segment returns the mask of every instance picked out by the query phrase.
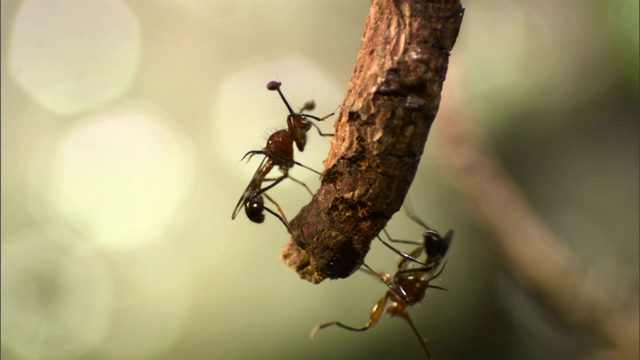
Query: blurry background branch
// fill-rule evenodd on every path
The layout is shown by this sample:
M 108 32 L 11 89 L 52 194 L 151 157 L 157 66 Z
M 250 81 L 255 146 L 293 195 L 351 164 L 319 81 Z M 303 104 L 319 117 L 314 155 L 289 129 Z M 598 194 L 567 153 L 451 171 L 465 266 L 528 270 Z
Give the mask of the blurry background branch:
M 470 119 L 462 120 L 455 116 L 446 116 L 440 129 L 443 140 L 441 144 L 442 163 L 449 172 L 451 181 L 462 193 L 480 224 L 493 234 L 487 238 L 510 275 L 520 282 L 530 294 L 566 323 L 586 330 L 599 338 L 606 347 L 614 346 L 614 358 L 637 359 L 639 355 L 638 342 L 639 337 L 638 298 L 627 289 L 620 292 L 610 282 L 604 283 L 581 265 L 578 258 L 546 224 L 530 205 L 521 189 L 513 182 Z

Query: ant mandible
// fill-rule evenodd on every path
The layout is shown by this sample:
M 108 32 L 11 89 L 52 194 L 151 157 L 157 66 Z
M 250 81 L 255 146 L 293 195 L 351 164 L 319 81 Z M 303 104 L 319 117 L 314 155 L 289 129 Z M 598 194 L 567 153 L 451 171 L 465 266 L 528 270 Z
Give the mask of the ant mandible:
M 377 324 L 384 311 L 392 317 L 400 317 L 405 319 L 420 342 L 427 358 L 431 359 L 431 355 L 422 337 L 415 326 L 407 308 L 423 301 L 428 288 L 447 290 L 439 286 L 430 283 L 440 276 L 444 270 L 446 263 L 435 273 L 447 251 L 452 237 L 452 231 L 447 232 L 444 238 L 436 231 L 430 228 L 421 220 L 411 212 L 408 212 L 409 217 L 427 229 L 423 235 L 423 242 L 409 254 L 403 253 L 380 239 L 384 244 L 402 257 L 398 263 L 397 271 L 392 278 L 389 274 L 376 272 L 365 263 L 362 270 L 376 277 L 390 288 L 374 307 L 370 315 L 370 320 L 365 326 L 358 328 L 346 325 L 338 321 L 333 321 L 321 324 L 312 330 L 311 337 L 314 338 L 318 331 L 327 327 L 334 325 L 350 331 L 365 331 Z M 394 240 L 389 237 L 389 239 L 396 242 L 416 244 L 417 242 L 398 240 Z M 428 258 L 423 262 L 418 259 L 424 251 Z M 412 264 L 418 267 L 411 267 Z

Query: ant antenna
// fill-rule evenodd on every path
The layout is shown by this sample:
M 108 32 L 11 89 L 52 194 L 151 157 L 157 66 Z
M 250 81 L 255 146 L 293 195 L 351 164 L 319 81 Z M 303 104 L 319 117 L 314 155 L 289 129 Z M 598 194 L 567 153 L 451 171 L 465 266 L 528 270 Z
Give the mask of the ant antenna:
M 406 213 L 409 218 L 423 227 L 428 230 L 434 230 L 426 224 L 423 220 L 416 215 L 411 204 L 411 201 L 409 197 L 407 197 L 404 202 L 403 207 Z
M 283 101 L 291 114 L 295 114 L 295 113 L 284 96 L 280 89 L 281 83 L 282 82 L 274 81 L 269 81 L 267 85 L 267 89 L 271 91 L 277 91 Z

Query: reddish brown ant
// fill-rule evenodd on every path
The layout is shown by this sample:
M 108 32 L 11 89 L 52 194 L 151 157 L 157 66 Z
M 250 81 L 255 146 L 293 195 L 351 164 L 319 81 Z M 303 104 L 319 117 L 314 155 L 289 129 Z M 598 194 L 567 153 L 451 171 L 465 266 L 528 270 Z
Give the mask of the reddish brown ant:
M 268 89 L 279 93 L 290 112 L 287 118 L 287 129 L 277 131 L 270 136 L 264 149 L 247 152 L 242 158 L 249 156 L 249 160 L 253 155 L 260 154 L 265 155 L 265 159 L 261 163 L 237 204 L 232 214 L 233 220 L 244 205 L 246 216 L 253 222 L 260 223 L 264 222 L 264 209 L 274 215 L 288 228 L 286 217 L 277 203 L 265 193 L 286 178 L 289 178 L 305 187 L 309 193 L 313 194 L 306 184 L 288 175 L 289 169 L 296 165 L 306 168 L 320 175 L 320 173 L 294 160 L 293 142 L 295 142 L 298 149 L 303 152 L 306 142 L 306 134 L 313 125 L 322 136 L 328 136 L 332 134 L 323 134 L 316 125 L 306 119 L 310 118 L 321 121 L 334 114 L 320 118 L 301 112 L 315 108 L 315 102 L 309 100 L 298 113 L 294 112 L 280 90 L 281 83 L 272 81 L 267 84 Z M 276 178 L 267 178 L 268 173 L 276 166 L 280 167 L 283 175 Z M 278 209 L 279 215 L 265 206 L 263 196 L 273 203 Z M 266 181 L 273 181 L 270 185 L 262 188 L 262 183 Z
M 434 274 L 434 272 L 439 266 L 448 249 L 453 233 L 449 230 L 443 238 L 437 231 L 430 228 L 420 219 L 412 213 L 408 212 L 409 217 L 427 229 L 423 235 L 423 244 L 411 241 L 389 239 L 394 242 L 416 244 L 420 245 L 409 254 L 403 253 L 380 239 L 385 245 L 402 257 L 399 261 L 397 271 L 392 278 L 389 274 L 376 272 L 364 263 L 362 270 L 377 277 L 390 288 L 374 307 L 370 315 L 370 321 L 364 326 L 359 328 L 346 325 L 338 321 L 333 321 L 321 324 L 312 330 L 311 336 L 313 339 L 318 331 L 327 327 L 334 325 L 350 331 L 365 331 L 376 325 L 385 310 L 392 317 L 400 317 L 406 320 L 413 332 L 419 340 L 427 358 L 432 359 L 425 342 L 412 321 L 407 308 L 423 301 L 428 288 L 447 290 L 430 282 L 439 277 L 444 270 L 446 263 Z M 418 260 L 424 251 L 428 258 L 423 262 Z
M 310 194 L 312 194 L 311 190 L 303 182 L 289 176 L 289 169 L 296 165 L 306 168 L 320 175 L 320 173 L 294 160 L 293 159 L 293 141 L 290 136 L 288 130 L 278 130 L 269 137 L 266 147 L 262 150 L 249 151 L 243 156 L 243 160 L 248 155 L 250 159 L 253 155 L 260 154 L 265 155 L 265 157 L 256 171 L 253 177 L 237 204 L 232 215 L 233 220 L 244 205 L 246 216 L 252 221 L 261 224 L 264 220 L 263 210 L 266 210 L 278 218 L 288 228 L 286 218 L 280 208 L 265 192 L 272 188 L 286 178 L 289 178 L 305 187 Z M 269 200 L 276 205 L 281 216 L 264 206 L 263 195 Z M 272 169 L 278 166 L 283 174 L 276 178 L 268 178 L 266 177 Z M 272 183 L 265 187 L 261 187 L 264 181 L 272 181 Z

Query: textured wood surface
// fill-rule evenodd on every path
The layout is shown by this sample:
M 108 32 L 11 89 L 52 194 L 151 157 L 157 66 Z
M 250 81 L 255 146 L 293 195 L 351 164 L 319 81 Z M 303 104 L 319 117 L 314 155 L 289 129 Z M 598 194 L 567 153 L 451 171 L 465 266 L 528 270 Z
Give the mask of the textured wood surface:
M 349 277 L 362 264 L 372 241 L 402 204 L 417 170 L 430 129 L 438 110 L 442 86 L 446 76 L 449 54 L 456 40 L 462 20 L 464 9 L 458 0 L 374 0 L 366 20 L 362 45 L 350 83 L 348 92 L 335 125 L 336 131 L 321 180 L 321 186 L 311 201 L 290 223 L 292 239 L 281 252 L 282 260 L 303 278 L 313 283 L 318 283 L 327 278 L 333 279 Z

